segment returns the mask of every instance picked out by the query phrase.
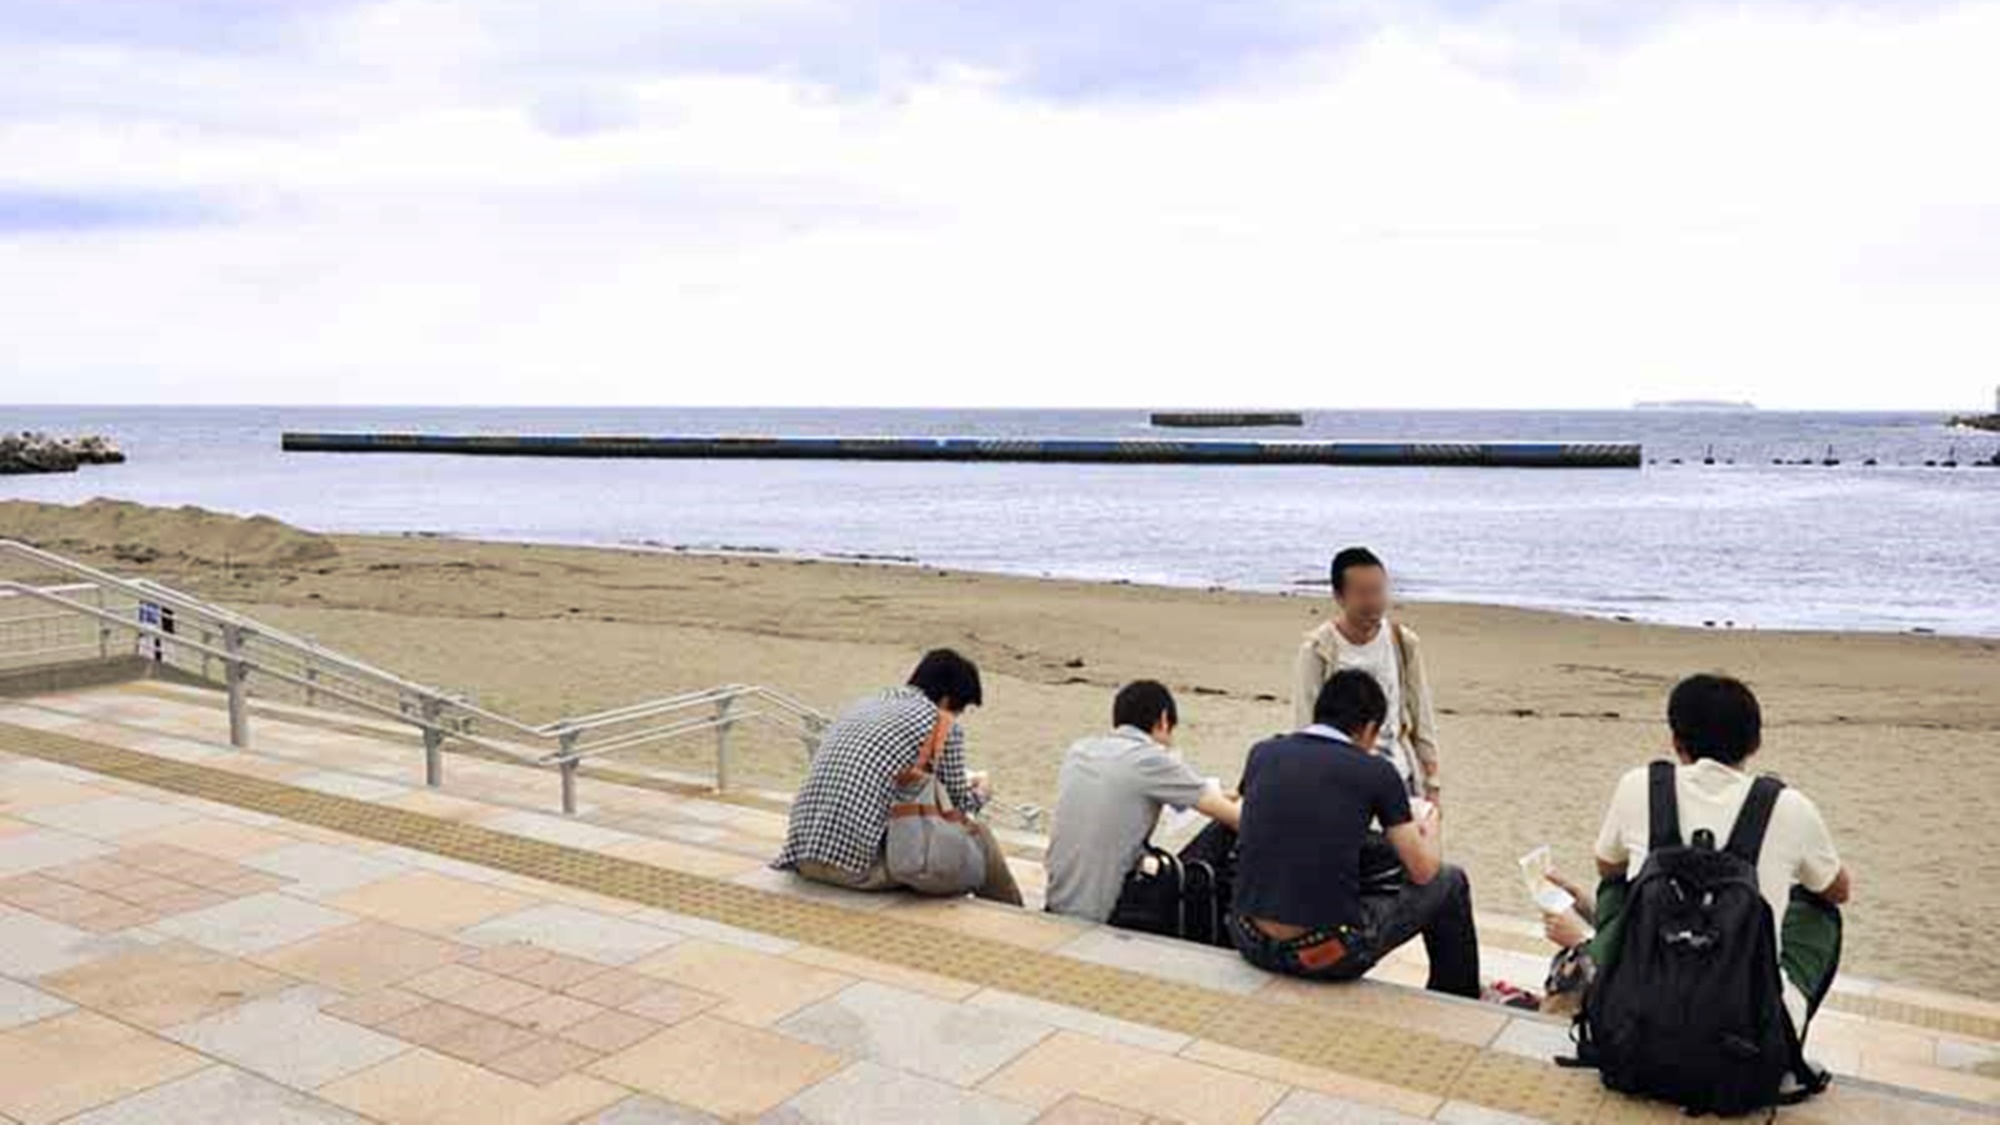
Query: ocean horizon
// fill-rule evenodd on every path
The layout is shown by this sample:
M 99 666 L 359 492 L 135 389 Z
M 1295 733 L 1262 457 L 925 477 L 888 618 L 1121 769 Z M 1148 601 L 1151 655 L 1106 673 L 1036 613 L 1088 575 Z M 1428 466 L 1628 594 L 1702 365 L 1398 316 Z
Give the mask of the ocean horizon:
M 1850 413 L 1691 409 L 1540 411 L 1306 411 L 1306 426 L 1202 431 L 1153 429 L 1146 410 L 930 410 L 596 407 L 32 406 L 0 410 L 0 429 L 106 434 L 126 449 L 129 462 L 49 476 L 0 477 L 0 498 L 76 503 L 95 496 L 272 516 L 316 531 L 399 534 L 886 561 L 1035 576 L 1288 592 L 1324 588 L 1326 557 L 1344 544 L 1366 543 L 1385 556 L 1409 600 L 1482 603 L 1715 628 L 1857 630 L 2000 636 L 2000 469 L 1968 467 L 2000 451 L 2000 435 L 1948 427 L 1945 412 Z M 1644 468 L 1593 470 L 549 459 L 281 452 L 282 430 L 367 430 L 441 433 L 772 434 L 1039 437 L 1249 436 L 1268 439 L 1637 441 L 1644 446 Z M 1924 467 L 1953 457 L 1968 468 Z

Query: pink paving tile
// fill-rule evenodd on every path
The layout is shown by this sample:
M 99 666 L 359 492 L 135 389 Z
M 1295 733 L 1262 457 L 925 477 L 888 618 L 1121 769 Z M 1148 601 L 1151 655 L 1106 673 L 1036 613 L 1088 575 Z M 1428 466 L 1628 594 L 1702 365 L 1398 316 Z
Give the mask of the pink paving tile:
M 528 1046 L 540 1040 L 535 1033 L 504 1021 L 479 1015 L 474 1020 L 426 1045 L 439 1052 L 476 1064 L 484 1064 L 490 1060 Z
M 607 1054 L 614 1053 L 639 1042 L 660 1029 L 661 1025 L 650 1020 L 622 1012 L 609 1011 L 566 1027 L 558 1033 L 561 1038 Z
M 348 998 L 320 1009 L 324 1014 L 366 1027 L 377 1028 L 433 1002 L 424 997 L 395 988 L 383 988 Z
M 601 1057 L 600 1053 L 575 1043 L 557 1039 L 538 1038 L 527 1045 L 489 1060 L 484 1065 L 493 1070 L 535 1085 L 543 1085 L 595 1061 Z

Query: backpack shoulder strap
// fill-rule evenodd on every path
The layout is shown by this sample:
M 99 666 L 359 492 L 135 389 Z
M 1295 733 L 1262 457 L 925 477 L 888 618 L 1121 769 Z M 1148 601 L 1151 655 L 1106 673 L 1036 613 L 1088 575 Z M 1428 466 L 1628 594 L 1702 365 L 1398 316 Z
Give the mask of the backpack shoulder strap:
M 1651 763 L 1649 769 L 1649 853 L 1683 845 L 1678 814 L 1678 801 L 1676 769 L 1671 761 L 1659 760 Z
M 1776 802 L 1785 785 L 1779 778 L 1768 774 L 1756 777 L 1735 822 L 1726 849 L 1754 867 L 1757 863 Z

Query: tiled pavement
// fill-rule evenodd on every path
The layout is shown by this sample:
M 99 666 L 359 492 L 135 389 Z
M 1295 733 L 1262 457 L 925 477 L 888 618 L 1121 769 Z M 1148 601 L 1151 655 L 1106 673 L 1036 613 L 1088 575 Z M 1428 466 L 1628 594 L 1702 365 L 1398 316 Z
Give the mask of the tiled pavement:
M 18 731 L 0 775 L 0 1121 L 39 1122 L 934 1122 L 1515 1122 L 1522 1087 L 1557 1082 L 1552 1119 L 1665 1122 L 1673 1115 L 1601 1096 L 1587 1078 L 1534 1063 L 1562 1046 L 1558 1026 L 1382 985 L 1320 989 L 1254 975 L 1231 956 L 979 904 L 813 896 L 760 868 L 783 821 L 766 808 L 603 784 L 585 784 L 586 816 L 573 821 L 522 807 L 554 802 L 548 775 L 454 756 L 443 793 L 409 784 L 419 770 L 406 745 L 261 718 L 258 756 L 217 746 L 218 716 L 143 684 L 0 704 L 0 720 L 329 796 L 330 807 L 402 810 L 411 822 L 491 828 L 539 857 L 598 852 L 672 872 L 679 910 L 491 866 L 231 803 L 46 760 Z M 2000 1006 L 1861 982 L 1815 1031 L 1815 1049 L 1846 1071 L 2000 1104 L 1993 1037 Z M 1853 1083 L 1785 1117 L 1797 1121 L 1994 1121 L 1986 1112 Z M 806 909 L 827 932 L 733 927 L 683 891 L 709 885 Z M 1355 1030 L 1353 1052 L 1246 1049 L 1242 1019 L 1296 1026 L 1305 1042 L 1336 1026 Z M 849 920 L 935 945 L 935 961 L 841 939 Z M 1367 1060 L 1370 1039 L 1460 1060 L 1443 1081 L 1425 1077 L 1421 1060 Z M 1089 983 L 1123 982 L 1123 992 L 1054 1002 L 1036 972 Z M 972 977 L 984 949 L 1014 950 L 1011 990 Z M 1181 998 L 1204 1017 L 1140 1001 Z M 1421 973 L 1420 961 L 1402 960 L 1390 975 Z

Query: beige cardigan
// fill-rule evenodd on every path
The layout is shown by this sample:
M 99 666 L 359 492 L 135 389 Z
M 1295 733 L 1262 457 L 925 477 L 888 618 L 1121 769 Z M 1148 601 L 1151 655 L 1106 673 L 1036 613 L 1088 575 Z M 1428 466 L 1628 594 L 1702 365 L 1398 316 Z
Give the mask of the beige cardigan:
M 1433 702 L 1416 633 L 1398 622 L 1390 622 L 1401 681 L 1401 715 L 1397 718 L 1399 744 L 1409 749 L 1425 779 L 1431 784 L 1440 783 L 1439 760 Z M 1313 705 L 1321 688 L 1337 666 L 1338 638 L 1335 627 L 1329 620 L 1306 634 L 1296 657 L 1293 697 L 1295 726 L 1304 727 L 1312 722 Z

